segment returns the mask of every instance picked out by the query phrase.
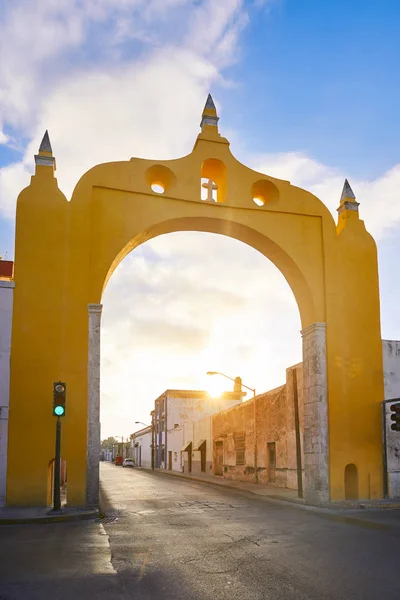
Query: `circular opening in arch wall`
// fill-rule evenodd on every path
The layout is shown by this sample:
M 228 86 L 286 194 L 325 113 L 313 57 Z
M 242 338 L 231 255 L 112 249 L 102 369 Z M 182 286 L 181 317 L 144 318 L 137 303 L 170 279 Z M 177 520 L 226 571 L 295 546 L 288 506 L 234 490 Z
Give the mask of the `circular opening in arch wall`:
M 151 186 L 152 191 L 159 194 L 163 194 L 165 191 L 165 189 L 163 185 L 159 183 L 152 183 Z
M 145 175 L 147 183 L 151 190 L 155 193 L 159 194 L 168 193 L 175 184 L 176 180 L 175 174 L 169 168 L 164 165 L 154 164 L 147 169 Z
M 268 204 L 278 200 L 279 198 L 279 192 L 277 187 L 270 181 L 266 179 L 262 179 L 254 182 L 251 188 L 252 199 L 257 206 L 261 207 L 268 203 Z

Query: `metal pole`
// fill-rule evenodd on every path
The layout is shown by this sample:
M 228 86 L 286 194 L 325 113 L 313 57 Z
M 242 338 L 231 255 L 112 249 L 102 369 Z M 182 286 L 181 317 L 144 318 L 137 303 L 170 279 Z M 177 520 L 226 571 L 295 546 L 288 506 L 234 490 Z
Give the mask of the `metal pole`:
M 59 416 L 56 423 L 56 435 L 55 452 L 54 475 L 54 483 L 53 506 L 53 511 L 59 511 L 61 508 L 60 481 L 60 468 L 61 454 L 60 450 L 61 444 L 61 421 Z
M 301 449 L 301 440 L 300 431 L 299 414 L 298 397 L 297 376 L 296 369 L 293 369 L 292 373 L 293 375 L 292 382 L 293 380 L 293 394 L 294 408 L 295 426 L 296 448 L 297 475 L 298 491 L 298 497 L 303 499 L 303 489 L 302 472 Z

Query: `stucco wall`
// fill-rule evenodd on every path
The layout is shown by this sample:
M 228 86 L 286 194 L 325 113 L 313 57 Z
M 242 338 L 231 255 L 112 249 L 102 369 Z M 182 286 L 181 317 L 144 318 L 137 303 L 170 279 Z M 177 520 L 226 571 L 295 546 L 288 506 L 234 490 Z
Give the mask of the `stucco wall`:
M 10 281 L 0 281 L 0 507 L 5 506 L 6 484 L 7 460 L 8 430 L 9 396 L 10 374 L 10 357 L 13 293 L 14 283 Z
M 209 475 L 212 475 L 212 416 L 208 416 L 193 423 L 193 447 L 197 448 L 200 442 L 204 441 L 205 449 L 205 469 L 203 472 L 201 466 L 201 451 L 197 450 L 194 450 L 192 456 L 192 472 L 196 473 L 200 473 L 202 472 Z
M 135 465 L 140 466 L 146 468 L 151 468 L 152 464 L 151 457 L 151 450 L 152 438 L 151 427 L 148 431 L 141 434 L 135 434 L 131 442 L 131 457 L 135 460 Z M 135 447 L 136 443 L 139 446 Z

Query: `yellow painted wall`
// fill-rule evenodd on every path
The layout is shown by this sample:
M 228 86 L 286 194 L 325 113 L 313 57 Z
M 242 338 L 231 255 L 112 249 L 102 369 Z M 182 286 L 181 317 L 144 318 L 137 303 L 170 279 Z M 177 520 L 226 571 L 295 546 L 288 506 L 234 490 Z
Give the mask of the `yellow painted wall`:
M 225 139 L 220 137 L 216 127 L 205 124 L 191 154 L 180 159 L 162 162 L 138 159 L 98 165 L 85 174 L 78 183 L 69 203 L 58 189 L 52 167 L 37 166 L 31 185 L 20 194 L 17 207 L 14 310 L 12 340 L 11 387 L 7 505 L 45 505 L 47 494 L 47 466 L 54 453 L 54 419 L 52 415 L 52 382 L 61 379 L 68 383 L 67 411 L 63 423 L 62 455 L 67 460 L 69 505 L 85 505 L 88 324 L 87 304 L 101 302 L 102 292 L 114 269 L 128 253 L 145 241 L 161 234 L 177 231 L 205 231 L 231 236 L 252 246 L 274 262 L 286 278 L 297 300 L 303 328 L 315 322 L 327 322 L 327 349 L 331 493 L 332 499 L 344 498 L 344 469 L 347 462 L 358 465 L 361 497 L 380 497 L 382 488 L 380 403 L 383 398 L 383 382 L 376 247 L 356 213 L 342 212 L 339 231 L 328 209 L 309 192 L 247 168 L 234 158 Z M 200 200 L 200 180 L 203 163 L 208 159 L 220 160 L 227 169 L 221 171 L 224 202 L 213 203 Z M 160 196 L 150 189 L 151 182 L 164 183 L 166 192 Z M 258 208 L 251 199 L 254 194 L 265 199 L 265 205 Z

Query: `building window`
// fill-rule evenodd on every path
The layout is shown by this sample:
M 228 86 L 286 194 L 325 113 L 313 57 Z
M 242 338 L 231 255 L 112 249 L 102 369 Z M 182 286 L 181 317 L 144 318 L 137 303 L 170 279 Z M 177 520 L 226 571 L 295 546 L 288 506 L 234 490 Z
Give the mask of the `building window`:
M 164 462 L 165 460 L 165 449 L 163 444 L 161 451 L 161 462 Z
M 245 434 L 235 435 L 235 443 L 236 461 L 236 465 L 245 465 Z

